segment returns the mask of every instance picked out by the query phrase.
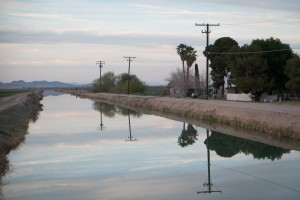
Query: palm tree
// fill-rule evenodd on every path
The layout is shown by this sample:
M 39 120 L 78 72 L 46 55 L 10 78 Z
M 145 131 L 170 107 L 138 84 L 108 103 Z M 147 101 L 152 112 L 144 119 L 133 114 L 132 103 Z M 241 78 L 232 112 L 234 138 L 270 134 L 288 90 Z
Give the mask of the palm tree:
M 183 72 L 184 89 L 184 94 L 186 94 L 186 87 L 185 83 L 186 85 L 185 72 L 184 61 L 186 61 L 187 53 L 187 47 L 189 47 L 185 44 L 180 43 L 182 44 L 178 45 L 176 49 L 177 49 L 177 54 L 179 55 L 182 62 Z
M 193 47 L 189 46 L 188 46 L 186 51 L 187 51 L 186 59 L 187 65 L 187 71 L 186 86 L 186 92 L 187 92 L 189 80 L 189 71 L 191 70 L 189 70 L 193 64 L 196 60 L 197 55 L 196 54 L 197 50 L 196 52 Z

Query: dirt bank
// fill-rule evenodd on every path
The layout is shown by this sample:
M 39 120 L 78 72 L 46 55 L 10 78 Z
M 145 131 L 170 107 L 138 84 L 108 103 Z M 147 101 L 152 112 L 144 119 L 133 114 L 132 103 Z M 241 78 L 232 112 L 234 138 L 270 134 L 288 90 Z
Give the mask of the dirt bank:
M 88 98 L 97 101 L 102 101 L 140 110 L 146 113 L 153 114 L 160 116 L 173 116 L 173 118 L 180 118 L 186 121 L 190 120 L 198 124 L 202 124 L 208 127 L 222 126 L 223 127 L 240 128 L 246 130 L 258 132 L 267 136 L 289 138 L 300 140 L 300 103 L 265 103 L 243 102 L 208 100 L 204 100 L 184 98 L 159 97 L 153 96 L 124 95 L 118 94 L 96 93 L 91 93 L 83 91 L 69 90 L 61 90 L 61 92 L 67 93 L 79 96 L 83 98 Z
M 42 95 L 42 91 L 36 91 L 32 92 L 24 93 L 0 99 L 0 184 L 1 182 L 1 178 L 8 172 L 9 168 L 8 160 L 6 156 L 11 150 L 15 149 L 24 141 L 30 121 L 35 122 L 38 118 L 39 111 L 43 108 L 40 102 L 43 97 Z

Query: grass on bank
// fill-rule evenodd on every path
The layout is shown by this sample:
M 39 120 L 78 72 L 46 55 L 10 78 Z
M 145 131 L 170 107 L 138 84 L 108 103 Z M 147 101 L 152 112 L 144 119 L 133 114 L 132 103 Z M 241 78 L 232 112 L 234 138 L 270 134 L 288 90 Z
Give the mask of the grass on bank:
M 7 96 L 11 96 L 21 93 L 29 92 L 31 90 L 27 90 L 18 89 L 14 90 L 0 90 L 0 98 L 7 97 Z
M 156 96 L 164 96 L 168 95 L 168 88 L 165 86 L 147 86 L 145 91 L 145 95 Z

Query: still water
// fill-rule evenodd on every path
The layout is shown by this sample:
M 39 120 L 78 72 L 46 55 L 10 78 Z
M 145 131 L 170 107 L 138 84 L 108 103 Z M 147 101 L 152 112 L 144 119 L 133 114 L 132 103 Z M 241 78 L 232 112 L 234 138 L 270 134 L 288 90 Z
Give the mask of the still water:
M 2 198 L 6 200 L 19 199 L 25 200 L 46 199 L 101 199 L 105 200 L 162 199 L 166 200 L 201 199 L 273 199 L 300 199 L 300 152 L 284 149 L 207 130 L 193 125 L 171 120 L 156 116 L 144 114 L 104 103 L 96 103 L 90 100 L 77 98 L 73 96 L 64 95 L 46 95 L 42 102 L 44 109 L 41 113 L 37 122 L 30 125 L 25 142 L 15 151 L 10 153 L 8 157 L 11 165 L 10 173 L 5 176 L 2 187 Z

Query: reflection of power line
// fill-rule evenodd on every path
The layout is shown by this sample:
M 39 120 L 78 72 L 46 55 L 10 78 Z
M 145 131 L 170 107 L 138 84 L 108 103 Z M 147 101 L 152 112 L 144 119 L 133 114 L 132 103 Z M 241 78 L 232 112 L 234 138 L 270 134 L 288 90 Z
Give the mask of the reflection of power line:
M 209 131 L 207 128 L 207 149 L 208 165 L 208 182 L 203 184 L 205 186 L 203 187 L 208 187 L 208 190 L 199 191 L 197 192 L 198 194 L 203 193 L 217 193 L 215 192 L 221 193 L 221 191 L 217 190 L 212 190 L 212 187 L 213 185 L 211 181 L 211 177 L 210 166 L 211 166 L 210 161 L 210 157 L 209 142 Z
M 267 182 L 281 187 L 295 192 L 300 194 L 300 191 L 297 190 L 293 188 L 279 183 L 262 177 L 255 175 L 251 174 L 241 171 L 238 170 L 225 167 L 217 166 L 218 165 L 213 165 L 211 166 L 217 167 L 221 169 L 227 170 L 232 172 L 237 173 L 248 176 L 254 178 L 255 178 L 259 180 Z
M 127 109 L 128 116 L 129 128 L 129 132 L 130 134 L 126 140 L 127 142 L 130 141 L 137 141 L 137 140 L 135 137 L 134 139 L 131 133 L 131 125 L 130 116 L 129 109 Z

